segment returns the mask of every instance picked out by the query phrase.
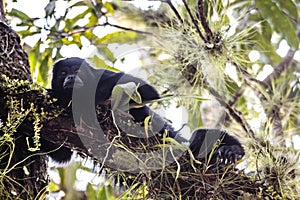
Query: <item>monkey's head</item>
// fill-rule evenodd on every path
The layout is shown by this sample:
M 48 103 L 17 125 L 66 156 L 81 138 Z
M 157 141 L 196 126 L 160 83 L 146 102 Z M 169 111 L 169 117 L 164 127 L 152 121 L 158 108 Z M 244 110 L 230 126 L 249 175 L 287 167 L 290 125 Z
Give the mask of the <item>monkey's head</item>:
M 54 96 L 58 98 L 60 102 L 68 102 L 71 100 L 72 96 L 72 92 L 73 88 L 80 88 L 84 86 L 84 82 L 82 80 L 77 74 L 81 66 L 85 63 L 84 59 L 83 59 L 76 57 L 70 57 L 72 58 L 68 58 L 57 61 L 54 65 L 52 71 L 52 80 L 51 85 L 53 92 Z
M 52 72 L 53 76 L 52 77 L 52 89 L 55 90 L 61 90 L 59 91 L 65 90 L 69 90 L 75 88 L 79 88 L 83 86 L 83 81 L 77 75 L 78 72 L 81 66 L 85 61 L 83 59 L 76 57 L 70 57 L 72 58 L 68 58 L 60 60 L 54 64 Z

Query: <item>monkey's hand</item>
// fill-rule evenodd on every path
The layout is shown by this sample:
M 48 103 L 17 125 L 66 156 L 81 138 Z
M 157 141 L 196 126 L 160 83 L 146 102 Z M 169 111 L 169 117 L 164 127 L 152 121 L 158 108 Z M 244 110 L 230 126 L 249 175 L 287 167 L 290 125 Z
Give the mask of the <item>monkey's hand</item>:
M 215 153 L 214 151 L 214 157 L 217 157 L 217 160 L 218 164 L 225 165 L 227 165 L 235 163 L 239 160 L 245 155 L 244 150 L 241 145 L 225 145 L 220 147 L 219 147 Z

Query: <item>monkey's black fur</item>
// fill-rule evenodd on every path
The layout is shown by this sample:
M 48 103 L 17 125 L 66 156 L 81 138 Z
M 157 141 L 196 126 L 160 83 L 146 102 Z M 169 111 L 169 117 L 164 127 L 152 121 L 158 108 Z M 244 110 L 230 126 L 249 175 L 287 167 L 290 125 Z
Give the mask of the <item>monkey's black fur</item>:
M 108 70 L 92 68 L 85 60 L 76 57 L 72 57 L 57 61 L 53 66 L 52 89 L 53 96 L 57 98 L 60 105 L 66 107 L 72 99 L 72 93 L 77 89 L 83 88 L 81 96 L 85 96 L 84 92 L 88 90 L 95 91 L 95 104 L 104 103 L 111 97 L 112 90 L 116 85 L 130 82 L 134 82 L 138 87 L 137 89 L 143 101 L 148 101 L 161 98 L 159 94 L 154 87 L 150 85 L 141 79 L 122 72 L 117 73 Z M 190 148 L 196 158 L 206 158 L 209 153 L 218 139 L 221 141 L 210 162 L 219 162 L 225 164 L 234 163 L 241 158 L 244 154 L 243 148 L 238 140 L 224 131 L 216 129 L 197 129 L 192 134 L 190 141 Z M 142 107 L 129 109 L 129 114 L 133 117 L 134 121 L 143 123 L 147 116 L 154 116 L 152 123 L 161 123 L 162 125 L 158 132 L 163 133 L 167 128 L 169 136 L 176 139 L 180 138 L 174 128 L 157 114 L 152 111 L 148 106 L 140 106 Z M 71 150 L 65 147 L 61 147 L 54 152 L 47 154 L 50 156 L 56 161 L 60 163 L 70 161 L 72 154 Z M 58 148 L 58 146 L 50 143 L 42 143 L 42 150 L 46 152 Z M 183 139 L 179 139 L 179 143 L 183 141 Z M 88 100 L 83 97 L 84 102 Z M 82 112 L 86 112 L 85 110 L 81 110 Z
M 161 98 L 160 96 L 154 87 L 150 85 L 141 79 L 122 72 L 117 73 L 109 70 L 92 68 L 87 62 L 80 58 L 73 57 L 58 61 L 54 64 L 53 69 L 52 83 L 51 83 L 54 96 L 58 99 L 61 105 L 65 106 L 71 101 L 73 88 L 79 88 L 84 87 L 84 89 L 91 89 L 97 84 L 95 95 L 95 99 L 96 103 L 102 103 L 109 99 L 112 91 L 115 85 L 124 83 L 133 82 L 139 86 L 138 91 L 143 101 L 147 101 Z M 77 76 L 78 71 L 80 75 Z

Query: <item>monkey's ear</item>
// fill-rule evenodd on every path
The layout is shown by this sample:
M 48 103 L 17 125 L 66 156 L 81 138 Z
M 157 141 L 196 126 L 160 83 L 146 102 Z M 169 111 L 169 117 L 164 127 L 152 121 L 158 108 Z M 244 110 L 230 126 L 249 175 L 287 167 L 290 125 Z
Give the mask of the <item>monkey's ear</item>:
M 138 86 L 133 82 L 127 82 L 129 83 L 119 84 L 117 85 L 113 88 L 111 97 L 112 101 L 112 108 L 113 110 L 117 108 L 119 108 L 123 110 L 123 106 L 126 110 L 126 106 L 128 108 L 129 103 L 132 99 L 135 103 L 142 104 L 142 100 L 141 96 L 137 90 Z

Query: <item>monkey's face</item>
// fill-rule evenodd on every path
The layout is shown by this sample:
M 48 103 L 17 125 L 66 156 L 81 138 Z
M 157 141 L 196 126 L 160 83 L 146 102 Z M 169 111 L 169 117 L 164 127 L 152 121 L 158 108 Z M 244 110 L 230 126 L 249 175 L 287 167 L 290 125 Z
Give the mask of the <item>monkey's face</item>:
M 84 86 L 84 84 L 82 80 L 77 74 L 79 71 L 80 67 L 79 63 L 68 63 L 63 60 L 58 62 L 54 65 L 53 71 L 52 88 L 52 89 L 56 91 L 60 91 L 61 92 L 67 90 L 71 90 L 74 88 L 80 88 Z
M 79 70 L 79 67 L 77 66 L 71 66 L 73 67 L 66 68 L 63 70 L 61 70 L 59 75 L 63 81 L 62 85 L 63 89 L 67 89 L 80 88 L 84 86 L 83 82 L 77 74 Z

